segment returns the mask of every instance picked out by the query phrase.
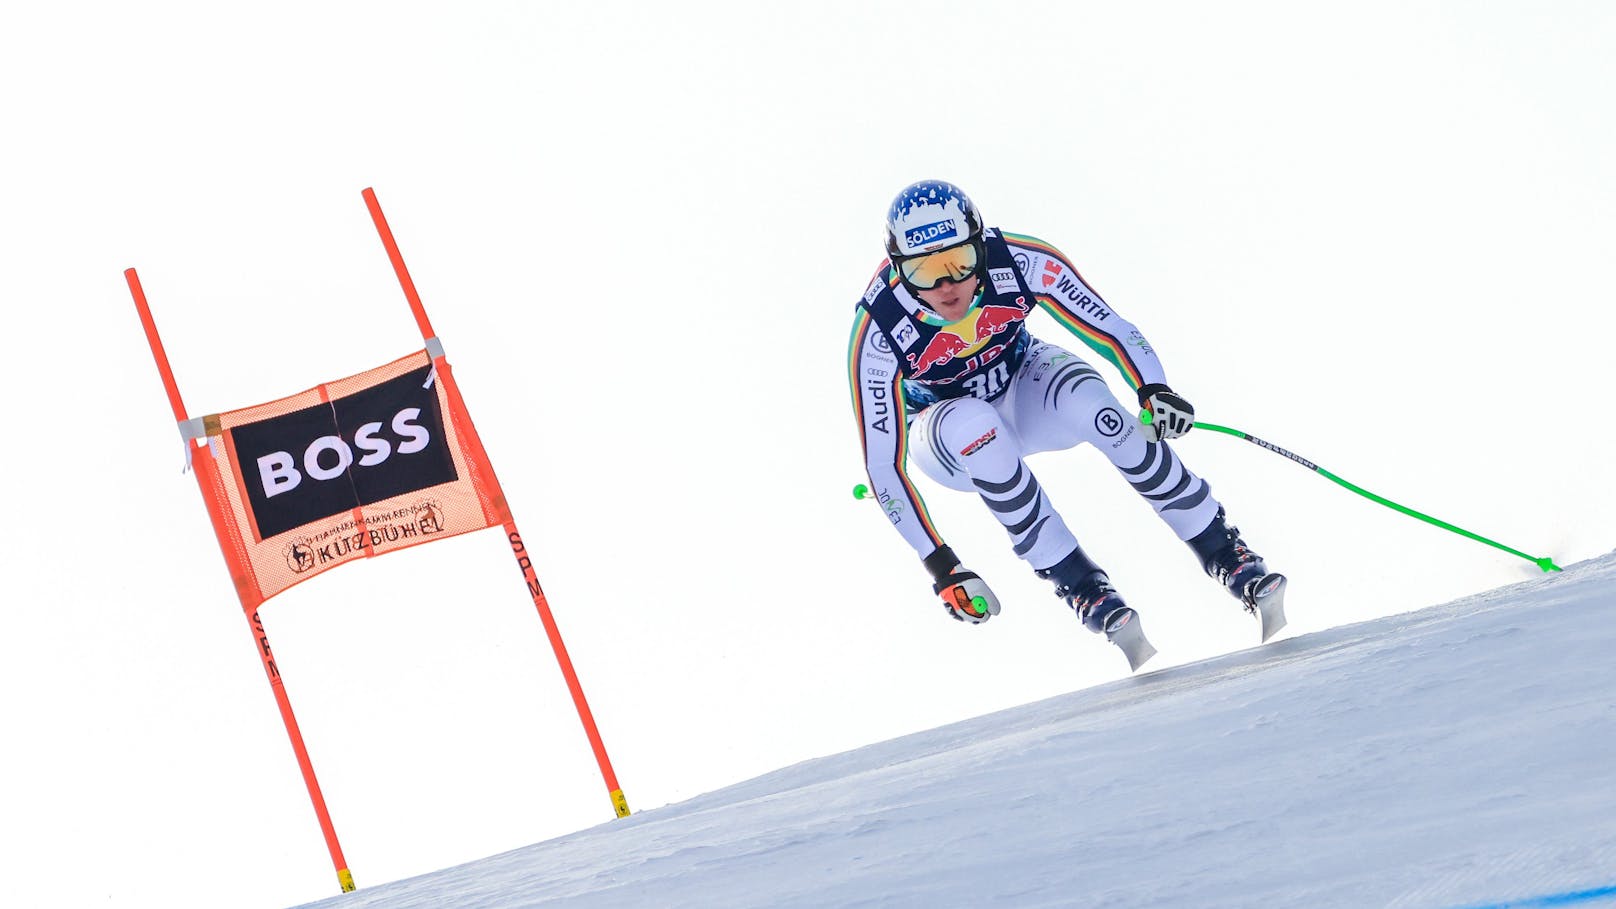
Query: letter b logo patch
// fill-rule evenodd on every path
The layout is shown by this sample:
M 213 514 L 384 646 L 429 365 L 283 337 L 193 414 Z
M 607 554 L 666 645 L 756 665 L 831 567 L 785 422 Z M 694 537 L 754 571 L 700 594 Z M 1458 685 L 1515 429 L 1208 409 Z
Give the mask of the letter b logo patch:
M 1106 438 L 1113 438 L 1122 432 L 1126 424 L 1122 416 L 1116 409 L 1107 407 L 1096 415 L 1094 424 L 1096 431 Z

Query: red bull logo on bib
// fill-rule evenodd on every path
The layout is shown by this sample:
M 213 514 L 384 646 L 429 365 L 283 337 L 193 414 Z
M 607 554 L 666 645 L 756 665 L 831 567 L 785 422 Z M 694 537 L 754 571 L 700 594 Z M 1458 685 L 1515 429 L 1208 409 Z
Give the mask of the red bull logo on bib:
M 906 355 L 915 378 L 924 379 L 930 370 L 979 353 L 997 336 L 1026 318 L 1025 297 L 1017 296 L 1015 306 L 985 305 L 970 312 L 962 319 L 939 329 L 922 348 Z

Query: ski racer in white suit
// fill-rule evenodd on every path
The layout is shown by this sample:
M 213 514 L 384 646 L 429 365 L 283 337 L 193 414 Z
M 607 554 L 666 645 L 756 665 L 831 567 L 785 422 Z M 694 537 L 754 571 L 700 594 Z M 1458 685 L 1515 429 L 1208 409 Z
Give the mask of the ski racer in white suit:
M 1136 611 L 1127 606 L 1102 569 L 1085 553 L 1024 462 L 1025 455 L 1088 443 L 1104 454 L 1151 508 L 1197 556 L 1203 568 L 1254 613 L 1264 604 L 1278 609 L 1285 585 L 1244 542 L 1205 481 L 1191 472 L 1166 443 L 1192 428 L 1194 408 L 1169 388 L 1160 360 L 1142 333 L 1101 298 L 1057 249 L 1035 238 L 986 228 L 968 196 L 949 183 L 925 180 L 905 188 L 893 202 L 886 220 L 887 255 L 855 309 L 848 374 L 872 491 L 895 528 L 922 559 L 950 616 L 977 624 L 1000 612 L 1000 602 L 980 577 L 964 568 L 938 532 L 906 470 L 907 459 L 944 487 L 978 494 L 1009 534 L 1015 552 L 1054 587 L 1087 627 L 1120 644 L 1135 668 L 1155 652 L 1143 638 Z M 1091 364 L 1067 350 L 1031 337 L 1023 321 L 1036 307 L 1043 310 L 1121 372 L 1150 416 L 1148 424 L 1119 403 Z

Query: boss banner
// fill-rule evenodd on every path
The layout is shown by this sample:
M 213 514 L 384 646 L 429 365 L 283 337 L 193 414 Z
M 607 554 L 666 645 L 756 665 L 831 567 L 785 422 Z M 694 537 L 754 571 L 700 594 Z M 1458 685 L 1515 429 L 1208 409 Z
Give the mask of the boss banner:
M 472 434 L 458 430 L 469 421 L 456 413 L 427 351 L 423 350 L 383 366 L 265 404 L 202 418 L 192 422 L 215 464 L 204 490 L 232 525 L 228 542 L 238 567 L 237 589 L 245 604 L 254 606 L 295 584 L 348 562 L 508 522 L 510 514 Z
M 454 377 L 372 189 L 361 193 L 425 342 L 425 349 L 373 369 L 265 404 L 198 418 L 189 418 L 135 268 L 125 275 L 222 552 L 279 709 L 343 892 L 356 889 L 257 607 L 272 596 L 341 564 L 489 527 L 501 526 L 560 668 L 617 817 L 628 817 L 630 810 L 527 549 L 454 381 Z

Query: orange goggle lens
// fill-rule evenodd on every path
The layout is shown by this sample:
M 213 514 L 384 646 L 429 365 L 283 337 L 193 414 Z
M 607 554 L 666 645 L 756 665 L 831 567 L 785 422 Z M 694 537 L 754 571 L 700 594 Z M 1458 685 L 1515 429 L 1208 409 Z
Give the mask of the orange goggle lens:
M 972 242 L 924 255 L 899 260 L 898 267 L 905 282 L 915 289 L 931 289 L 944 280 L 961 281 L 973 274 L 978 267 L 980 258 L 977 245 Z

